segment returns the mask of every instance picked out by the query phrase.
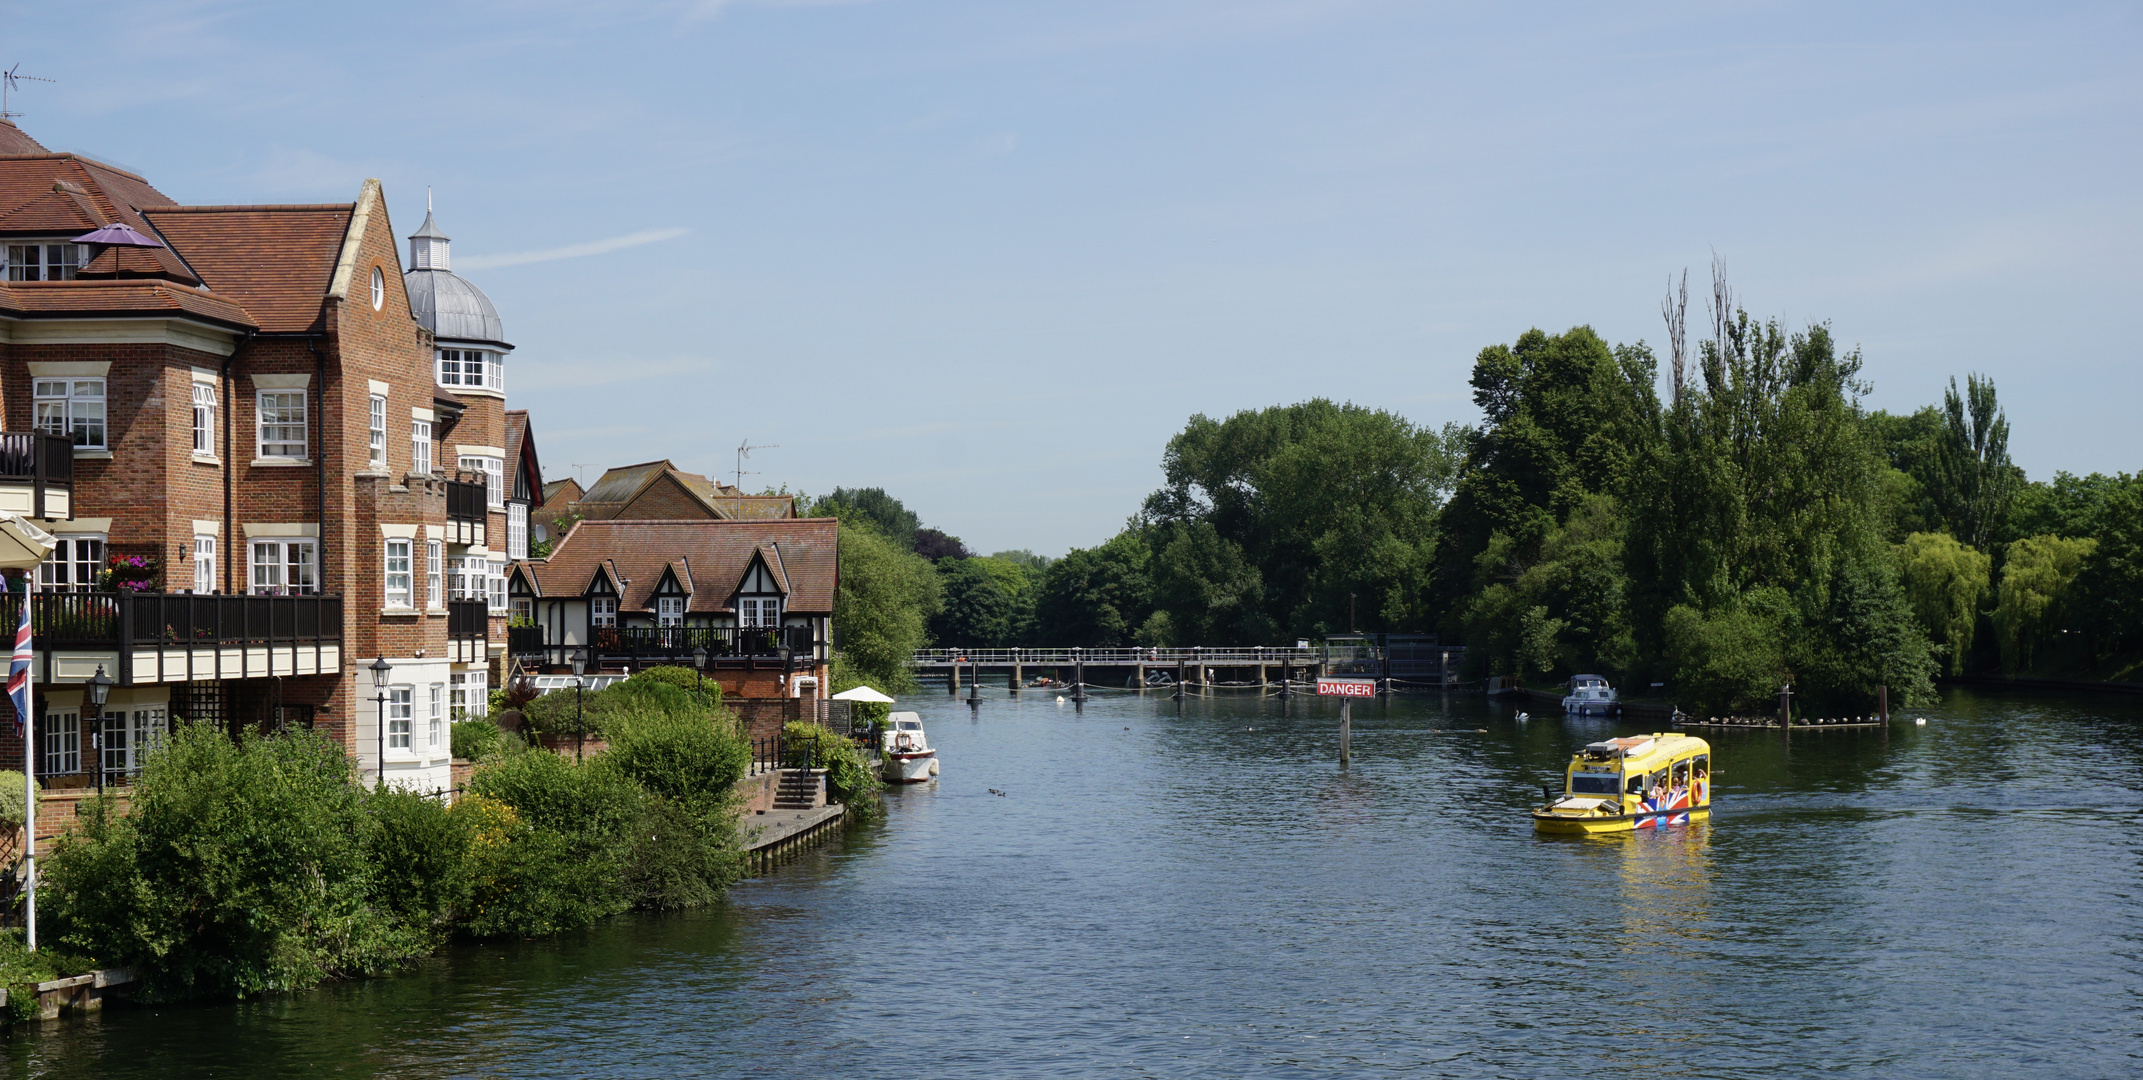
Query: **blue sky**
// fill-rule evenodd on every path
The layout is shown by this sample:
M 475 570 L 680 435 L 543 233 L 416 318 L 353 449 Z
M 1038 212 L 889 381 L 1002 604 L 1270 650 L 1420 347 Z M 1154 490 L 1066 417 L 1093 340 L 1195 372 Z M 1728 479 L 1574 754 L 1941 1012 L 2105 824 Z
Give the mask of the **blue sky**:
M 1060 552 L 1106 539 L 1158 483 L 1161 448 L 1186 419 L 1327 395 L 1391 409 L 1427 425 L 1476 418 L 1464 383 L 1477 350 L 1527 330 L 1589 323 L 1612 341 L 1661 340 L 1659 301 L 1669 274 L 1721 255 L 1751 311 L 1797 323 L 1820 318 L 1865 351 L 1875 406 L 1906 410 L 1936 400 L 1950 374 L 1991 373 L 2012 418 L 2014 456 L 2032 474 L 2138 469 L 2138 163 L 2143 154 L 2143 11 L 2133 4 L 1875 6 L 1754 3 L 1454 6 L 1362 0 L 1085 0 L 1079 3 L 564 2 L 35 4 L 0 2 L 4 63 L 62 81 L 28 86 L 14 102 L 32 136 L 132 167 L 185 203 L 349 201 L 366 176 L 383 180 L 398 233 L 414 231 L 430 184 L 459 268 L 491 294 L 516 345 L 508 391 L 532 415 L 551 476 L 658 457 L 725 475 L 741 439 L 780 446 L 754 455 L 747 484 L 883 486 L 972 547 Z

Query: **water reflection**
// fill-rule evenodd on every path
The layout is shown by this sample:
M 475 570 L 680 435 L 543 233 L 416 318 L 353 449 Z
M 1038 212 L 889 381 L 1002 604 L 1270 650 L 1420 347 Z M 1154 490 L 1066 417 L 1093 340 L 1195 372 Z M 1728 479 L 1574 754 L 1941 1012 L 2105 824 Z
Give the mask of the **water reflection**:
M 889 792 L 887 818 L 741 886 L 720 907 L 676 916 L 620 919 L 571 938 L 450 950 L 410 975 L 255 1003 L 121 1012 L 6 1040 L 15 1074 L 114 1078 L 316 1073 L 356 1076 L 1342 1076 L 1656 1074 L 1764 1076 L 2116 1075 L 2134 1071 L 2142 978 L 2143 724 L 2119 699 L 2051 701 L 1954 694 L 1924 727 L 1872 733 L 1711 732 L 1716 800 L 1711 823 L 1598 837 L 1537 837 L 1526 812 L 1579 744 L 1642 730 L 1610 719 L 1531 718 L 1465 694 L 1356 705 L 1353 768 L 1337 769 L 1337 705 L 1315 699 L 1101 695 L 1081 709 L 1032 694 L 918 702 L 945 763 L 939 781 Z

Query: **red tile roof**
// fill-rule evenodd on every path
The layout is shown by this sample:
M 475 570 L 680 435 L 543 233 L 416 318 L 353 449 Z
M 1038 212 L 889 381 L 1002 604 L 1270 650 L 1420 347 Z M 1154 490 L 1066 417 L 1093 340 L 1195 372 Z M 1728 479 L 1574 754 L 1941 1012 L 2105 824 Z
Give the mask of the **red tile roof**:
M 733 592 L 758 552 L 770 554 L 769 567 L 787 583 L 787 609 L 800 613 L 831 614 L 837 583 L 838 521 L 828 518 L 773 521 L 692 520 L 688 521 L 586 520 L 577 523 L 547 559 L 519 563 L 525 578 L 545 596 L 580 596 L 601 567 L 609 565 L 628 582 L 621 589 L 621 610 L 652 610 L 652 594 L 672 561 L 685 563 L 684 578 L 694 590 L 687 608 L 691 613 L 729 612 Z
M 0 118 L 0 155 L 44 154 L 48 152 L 42 145 L 22 131 L 11 121 Z
M 220 296 L 191 287 L 157 279 L 81 280 L 72 281 L 0 283 L 0 312 L 30 318 L 60 318 L 87 315 L 187 315 L 241 329 L 256 328 L 248 311 Z
M 147 222 L 203 277 L 210 289 L 243 305 L 268 332 L 302 332 L 318 329 L 323 319 L 327 293 L 355 204 L 320 204 L 316 205 L 163 207 L 146 211 Z

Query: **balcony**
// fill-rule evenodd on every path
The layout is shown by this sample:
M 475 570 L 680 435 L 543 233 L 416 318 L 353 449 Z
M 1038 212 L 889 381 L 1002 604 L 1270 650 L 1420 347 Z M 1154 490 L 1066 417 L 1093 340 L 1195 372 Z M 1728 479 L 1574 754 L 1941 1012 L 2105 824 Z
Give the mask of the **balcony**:
M 121 685 L 338 673 L 342 667 L 343 606 L 340 596 L 274 596 L 80 592 L 34 594 L 31 627 L 43 681 L 67 682 L 90 677 L 101 664 Z
M 71 519 L 71 485 L 75 448 L 68 437 L 32 432 L 0 432 L 0 510 L 38 519 Z
M 595 628 L 589 653 L 590 665 L 660 663 L 695 666 L 703 653 L 706 668 L 810 666 L 826 659 L 825 643 L 816 639 L 811 627 L 764 628 L 627 626 Z M 548 642 L 544 627 L 509 628 L 508 649 L 527 663 L 565 666 L 580 646 Z
M 488 659 L 488 633 L 489 619 L 488 602 L 481 600 L 449 600 L 448 605 L 448 629 L 450 658 L 455 663 L 481 663 Z
M 450 480 L 446 484 L 448 527 L 447 543 L 457 545 L 485 545 L 488 508 L 487 490 L 484 484 Z

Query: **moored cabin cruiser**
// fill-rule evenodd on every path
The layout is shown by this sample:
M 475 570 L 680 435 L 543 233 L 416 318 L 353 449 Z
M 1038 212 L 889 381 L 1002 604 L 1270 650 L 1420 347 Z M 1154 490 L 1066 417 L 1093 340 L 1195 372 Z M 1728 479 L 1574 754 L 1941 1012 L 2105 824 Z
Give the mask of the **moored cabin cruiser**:
M 1562 700 L 1566 713 L 1608 715 L 1620 711 L 1617 693 L 1604 677 L 1593 675 L 1577 675 L 1570 678 L 1568 695 Z
M 1561 795 L 1548 791 L 1551 801 L 1533 812 L 1537 831 L 1563 833 L 1618 832 L 1688 823 L 1709 816 L 1709 747 L 1705 741 L 1686 734 L 1653 734 L 1592 742 L 1572 757 Z
M 939 768 L 935 752 L 930 746 L 918 714 L 913 712 L 895 712 L 890 714 L 881 734 L 882 779 L 891 783 L 913 783 L 925 781 L 939 774 Z

